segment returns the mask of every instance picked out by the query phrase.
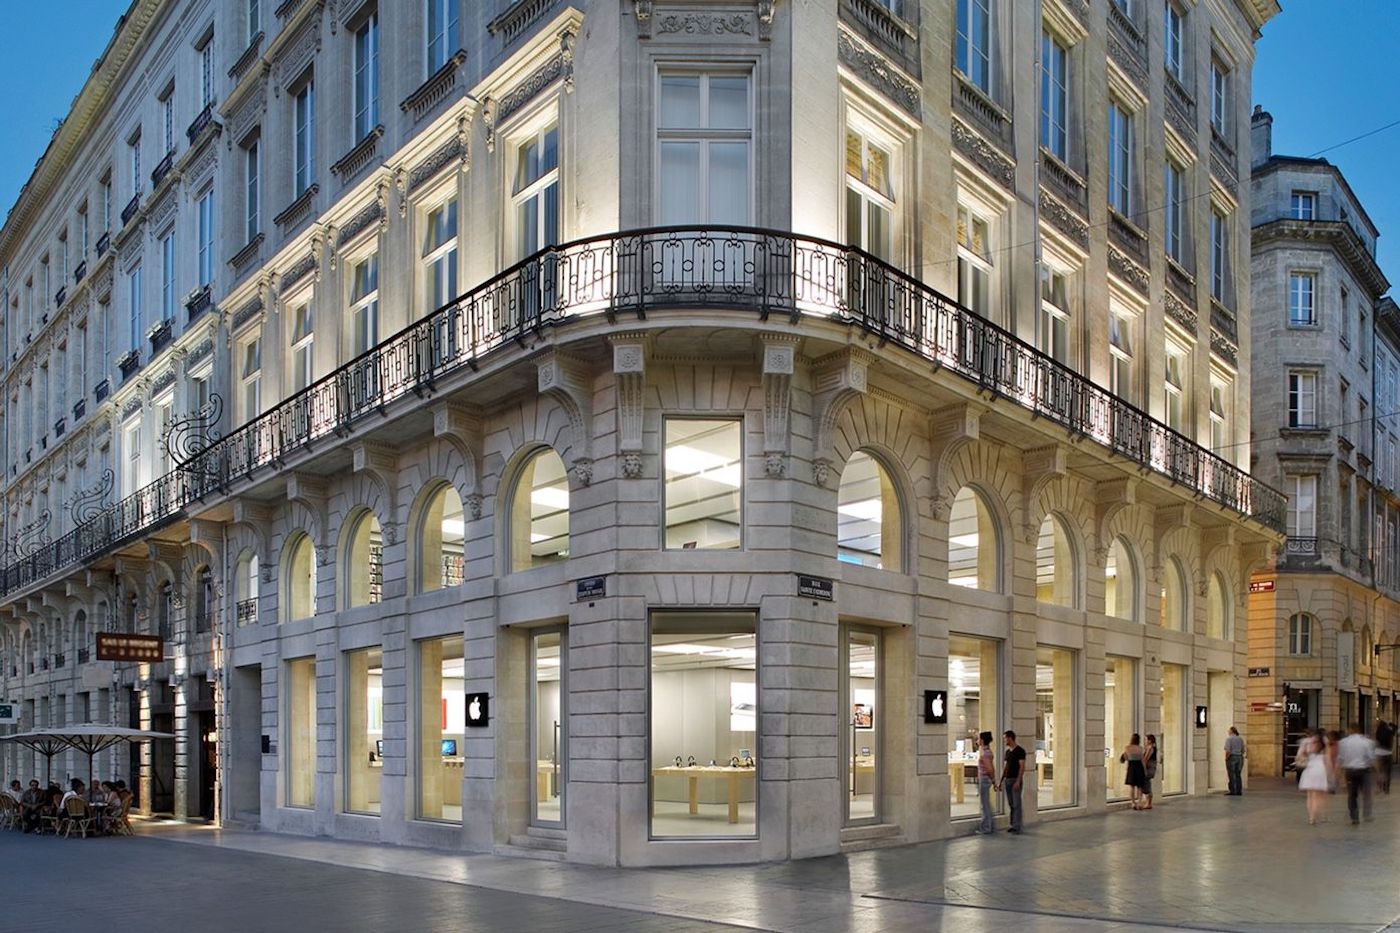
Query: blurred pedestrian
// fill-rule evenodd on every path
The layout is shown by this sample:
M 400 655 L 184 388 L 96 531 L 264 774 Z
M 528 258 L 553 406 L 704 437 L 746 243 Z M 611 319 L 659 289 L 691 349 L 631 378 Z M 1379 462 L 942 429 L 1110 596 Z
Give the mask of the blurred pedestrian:
M 1142 809 L 1141 804 L 1142 790 L 1146 780 L 1143 763 L 1143 750 L 1139 733 L 1133 733 L 1130 740 L 1120 755 L 1120 762 L 1126 763 L 1126 768 L 1124 781 L 1130 792 L 1131 808 L 1135 810 Z
M 1224 744 L 1224 749 L 1228 780 L 1228 795 L 1242 795 L 1242 772 L 1246 749 L 1245 743 L 1236 728 L 1231 726 Z
M 1338 762 L 1347 784 L 1348 812 L 1352 826 L 1359 825 L 1359 812 L 1369 822 L 1372 818 L 1371 814 L 1372 802 L 1371 777 L 1376 765 L 1376 742 L 1362 732 L 1359 722 L 1352 722 L 1348 736 L 1338 744 Z M 1361 797 L 1359 809 L 1357 797 Z
M 1139 809 L 1151 810 L 1153 797 L 1152 784 L 1156 776 L 1158 763 L 1156 739 L 1155 734 L 1147 734 L 1143 754 L 1144 781 L 1141 791 L 1145 805 Z
M 1381 793 L 1388 795 L 1390 791 L 1391 776 L 1395 738 L 1395 727 L 1385 720 L 1381 720 L 1378 725 L 1375 737 L 1376 741 L 1378 784 Z
M 994 813 L 991 794 L 996 782 L 994 752 L 992 748 L 993 734 L 989 731 L 979 732 L 978 770 L 978 788 L 981 813 L 981 822 L 977 832 L 981 834 L 991 834 L 994 830 Z
M 1324 735 L 1327 763 L 1327 773 L 1329 784 L 1329 793 L 1337 794 L 1340 777 L 1338 766 L 1338 749 L 1342 736 L 1338 730 L 1329 730 Z
M 1300 770 L 1299 790 L 1306 792 L 1308 820 L 1310 825 L 1315 825 L 1321 815 L 1324 799 L 1323 795 L 1329 791 L 1327 756 L 1322 729 L 1307 735 L 1301 740 L 1295 761 L 1295 769 Z

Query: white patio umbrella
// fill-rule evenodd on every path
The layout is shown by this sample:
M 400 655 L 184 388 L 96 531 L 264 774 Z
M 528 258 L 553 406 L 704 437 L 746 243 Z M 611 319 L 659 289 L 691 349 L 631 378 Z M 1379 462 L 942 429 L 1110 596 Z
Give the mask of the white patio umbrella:
M 51 773 L 51 758 L 56 753 L 71 748 L 87 755 L 89 762 L 89 786 L 93 777 L 93 758 L 97 753 L 121 744 L 142 742 L 165 738 L 174 738 L 174 734 L 90 723 L 51 729 L 37 730 L 5 737 L 6 741 L 15 741 L 47 756 L 49 764 L 47 771 Z
M 13 741 L 45 756 L 46 760 L 46 785 L 51 782 L 51 760 L 54 755 L 70 747 L 68 743 L 64 741 L 50 730 L 36 730 L 0 737 L 0 741 Z

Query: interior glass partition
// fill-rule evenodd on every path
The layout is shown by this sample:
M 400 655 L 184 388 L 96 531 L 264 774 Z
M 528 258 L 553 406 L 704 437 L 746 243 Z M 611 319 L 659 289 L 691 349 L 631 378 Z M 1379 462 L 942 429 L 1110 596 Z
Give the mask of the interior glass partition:
M 288 770 L 287 801 L 289 806 L 309 808 L 315 806 L 316 718 L 316 682 L 315 659 L 307 657 L 289 661 L 286 666 L 287 682 L 287 718 L 285 762 Z
M 845 638 L 846 672 L 844 695 L 848 716 L 844 759 L 847 777 L 845 793 L 847 823 L 875 822 L 879 817 L 880 791 L 880 732 L 882 725 L 880 650 L 881 639 L 877 631 L 848 629 Z
M 379 814 L 381 810 L 381 782 L 384 752 L 383 717 L 383 670 L 382 649 L 377 647 L 345 653 L 346 668 L 345 807 L 346 812 Z
M 1162 734 L 1158 736 L 1159 777 L 1161 781 L 1163 794 L 1185 793 L 1186 789 L 1185 776 L 1188 750 L 1187 735 L 1186 691 L 1189 680 L 1186 666 L 1165 663 L 1162 668 L 1161 701 Z
M 1130 794 L 1125 782 L 1126 764 L 1118 760 L 1136 728 L 1137 713 L 1136 704 L 1136 663 L 1132 658 L 1109 656 L 1105 660 L 1104 699 L 1106 794 L 1108 800 L 1126 799 Z
M 949 746 L 950 814 L 954 819 L 980 816 L 977 777 L 978 734 L 982 731 L 992 732 L 999 775 L 1003 747 L 1000 702 L 1000 641 L 952 634 L 949 639 L 949 724 L 948 728 Z M 999 813 L 1003 804 L 999 798 L 996 805 Z
M 566 720 L 563 658 L 567 656 L 565 637 L 560 629 L 531 634 L 530 684 L 530 701 L 532 705 L 532 802 L 533 822 L 538 825 L 562 826 L 564 822 L 566 783 Z
M 1074 805 L 1077 796 L 1075 674 L 1075 655 L 1071 650 L 1041 646 L 1037 651 L 1036 680 L 1037 723 L 1035 745 L 1035 762 L 1037 782 L 1037 802 L 1040 809 Z
M 418 815 L 421 819 L 460 822 L 462 815 L 461 791 L 464 762 L 463 733 L 466 719 L 463 652 L 464 640 L 461 635 L 418 641 L 418 753 L 417 757 Z

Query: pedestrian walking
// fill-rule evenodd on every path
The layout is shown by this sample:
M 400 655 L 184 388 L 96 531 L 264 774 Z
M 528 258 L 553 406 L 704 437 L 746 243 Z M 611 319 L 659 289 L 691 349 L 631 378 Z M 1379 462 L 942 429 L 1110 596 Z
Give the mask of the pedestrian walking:
M 991 731 L 981 731 L 979 735 L 979 749 L 977 765 L 978 771 L 978 788 L 981 811 L 981 822 L 977 832 L 981 834 L 990 834 L 994 832 L 994 813 L 992 801 L 992 790 L 996 783 L 995 759 L 992 747 L 993 735 Z
M 1227 795 L 1242 796 L 1242 773 L 1246 750 L 1245 742 L 1235 727 L 1231 726 L 1224 744 L 1224 750 L 1228 781 Z
M 1026 751 L 1016 743 L 1016 733 L 1008 729 L 1004 734 L 1005 748 L 1001 781 L 997 786 L 999 790 L 1004 789 L 1010 813 L 1010 823 L 1007 832 L 1018 835 L 1022 829 L 1022 782 L 1025 769 Z
M 1152 810 L 1153 782 L 1157 774 L 1158 758 L 1155 734 L 1147 734 L 1143 754 L 1144 782 L 1141 789 L 1142 798 L 1146 803 L 1139 809 Z
M 1396 734 L 1394 725 L 1382 719 L 1378 725 L 1375 738 L 1377 745 L 1377 763 L 1378 785 L 1382 794 L 1389 795 L 1390 788 L 1395 738 Z
M 1371 813 L 1372 802 L 1371 777 L 1376 765 L 1376 742 L 1362 732 L 1359 722 L 1353 722 L 1350 726 L 1348 736 L 1338 744 L 1338 763 L 1347 783 L 1347 804 L 1351 825 L 1358 826 L 1362 815 L 1368 823 L 1372 818 Z
M 1337 793 L 1339 780 L 1338 757 L 1338 749 L 1341 738 L 1340 732 L 1336 730 L 1331 730 L 1324 733 L 1324 741 L 1326 754 L 1327 774 L 1329 785 L 1329 793 Z
M 1132 809 L 1136 810 L 1141 809 L 1141 801 L 1142 789 L 1146 781 L 1145 773 L 1143 765 L 1143 752 L 1139 733 L 1133 733 L 1129 742 L 1120 755 L 1120 762 L 1126 763 L 1126 769 L 1124 783 L 1128 786 Z
M 1327 756 L 1322 729 L 1302 738 L 1294 763 L 1295 769 L 1300 772 L 1299 789 L 1307 794 L 1308 823 L 1315 826 L 1322 811 L 1324 796 L 1329 788 Z

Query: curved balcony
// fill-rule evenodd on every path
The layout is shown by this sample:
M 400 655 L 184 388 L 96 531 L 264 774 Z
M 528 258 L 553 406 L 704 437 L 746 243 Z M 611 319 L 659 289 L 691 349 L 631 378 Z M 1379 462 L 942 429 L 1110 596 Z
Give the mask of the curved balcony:
M 91 559 L 180 518 L 191 502 L 228 493 L 233 485 L 323 439 L 347 433 L 360 420 L 409 395 L 424 396 L 445 376 L 478 368 L 482 361 L 532 334 L 587 318 L 647 315 L 697 307 L 783 315 L 795 323 L 808 316 L 857 327 L 1030 412 L 1282 535 L 1285 503 L 1283 495 L 990 322 L 893 267 L 860 250 L 827 241 L 759 228 L 685 228 L 632 230 L 548 248 L 507 269 L 184 460 L 173 471 L 108 508 L 68 534 L 0 571 L 0 593 L 21 589 L 67 567 Z

